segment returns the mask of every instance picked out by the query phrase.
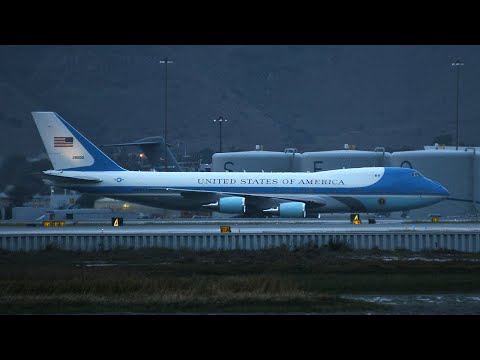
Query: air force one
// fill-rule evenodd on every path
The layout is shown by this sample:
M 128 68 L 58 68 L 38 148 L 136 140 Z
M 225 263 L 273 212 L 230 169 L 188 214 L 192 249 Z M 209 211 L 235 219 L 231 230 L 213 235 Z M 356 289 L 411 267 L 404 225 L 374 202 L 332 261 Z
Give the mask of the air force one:
M 251 216 L 274 216 L 296 218 L 316 216 L 320 213 L 334 213 L 363 212 L 367 213 L 403 211 L 432 205 L 448 197 L 449 193 L 442 185 L 421 175 L 415 169 L 392 167 L 375 167 L 342 169 L 311 173 L 205 172 L 163 172 L 129 171 L 119 166 L 59 115 L 53 112 L 31 112 L 54 169 L 42 172 L 48 184 L 88 194 L 93 194 L 149 206 L 178 210 L 204 210 Z

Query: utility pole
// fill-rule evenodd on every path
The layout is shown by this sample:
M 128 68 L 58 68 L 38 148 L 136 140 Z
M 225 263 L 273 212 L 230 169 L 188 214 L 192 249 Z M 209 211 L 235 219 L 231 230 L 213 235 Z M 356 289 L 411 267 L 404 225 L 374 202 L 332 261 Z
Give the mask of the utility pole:
M 172 61 L 167 58 L 164 58 L 166 59 L 160 61 L 161 64 L 165 64 L 165 110 L 164 131 L 164 141 L 165 145 L 164 152 L 164 171 L 166 172 L 168 171 L 168 167 L 167 144 L 167 92 L 168 68 L 168 64 L 170 64 L 174 62 Z
M 221 116 L 217 119 L 214 119 L 213 122 L 218 122 L 219 126 L 219 151 L 221 154 L 222 150 L 222 124 L 223 122 L 227 122 L 227 119 L 226 119 Z
M 453 63 L 452 62 L 452 66 L 455 66 L 457 69 L 457 83 L 456 104 L 456 150 L 458 150 L 459 140 L 459 84 L 460 70 L 460 66 L 465 66 L 463 65 L 465 64 L 458 59 Z

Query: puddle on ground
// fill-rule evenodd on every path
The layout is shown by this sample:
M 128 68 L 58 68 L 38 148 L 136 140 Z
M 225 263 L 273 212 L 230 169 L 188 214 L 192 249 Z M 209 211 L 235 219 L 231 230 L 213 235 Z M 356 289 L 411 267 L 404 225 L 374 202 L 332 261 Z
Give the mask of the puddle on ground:
M 365 312 L 365 314 L 389 314 L 422 315 L 463 315 L 480 314 L 480 294 L 440 294 L 426 295 L 346 295 L 341 297 L 351 299 L 362 300 L 379 304 L 389 305 L 391 308 L 384 310 L 376 310 Z

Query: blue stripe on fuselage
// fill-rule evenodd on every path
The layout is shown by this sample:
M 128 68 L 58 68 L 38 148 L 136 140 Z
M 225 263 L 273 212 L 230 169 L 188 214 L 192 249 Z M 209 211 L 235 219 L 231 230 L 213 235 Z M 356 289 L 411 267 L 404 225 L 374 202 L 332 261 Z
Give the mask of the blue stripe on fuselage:
M 413 193 L 403 192 L 402 193 L 391 191 L 374 191 L 376 192 L 359 191 L 363 189 L 351 189 L 311 188 L 268 188 L 264 187 L 250 188 L 231 187 L 229 188 L 213 187 L 209 188 L 191 187 L 181 187 L 178 191 L 184 190 L 226 193 L 261 194 L 298 194 L 321 195 L 419 195 L 442 195 L 429 192 L 418 192 Z M 94 187 L 90 186 L 73 186 L 67 188 L 82 192 L 111 194 L 120 193 L 140 193 L 165 194 L 165 189 L 151 189 L 141 186 L 134 187 L 132 186 L 98 186 Z M 178 190 L 173 186 L 169 186 L 168 190 Z

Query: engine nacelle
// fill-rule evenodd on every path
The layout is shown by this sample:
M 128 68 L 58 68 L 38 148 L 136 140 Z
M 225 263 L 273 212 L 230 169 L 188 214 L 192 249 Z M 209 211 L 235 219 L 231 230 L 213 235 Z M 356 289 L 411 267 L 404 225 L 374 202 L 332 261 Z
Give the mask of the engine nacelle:
M 244 214 L 246 209 L 245 202 L 245 197 L 222 197 L 217 202 L 209 204 L 203 205 L 204 207 L 216 210 L 223 213 L 238 214 Z
M 286 203 L 282 203 L 276 208 L 269 209 L 264 211 L 264 213 L 272 214 L 273 215 L 277 215 L 281 217 L 290 218 L 305 218 L 306 214 L 305 203 L 301 202 L 288 202 Z
M 306 216 L 305 203 L 301 202 L 289 202 L 287 203 L 281 203 L 279 206 L 279 216 L 282 217 L 305 218 Z

